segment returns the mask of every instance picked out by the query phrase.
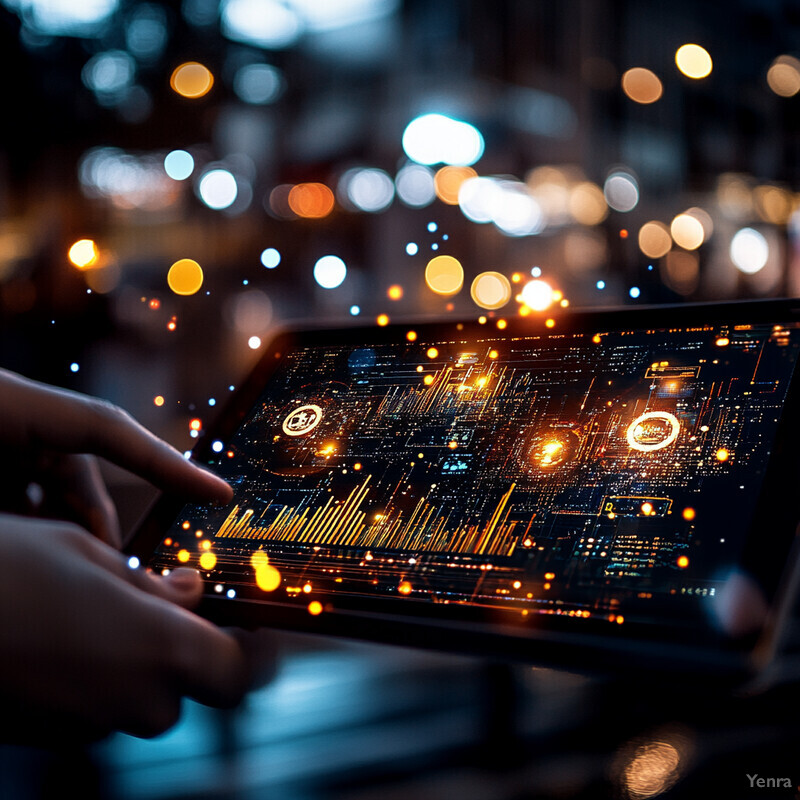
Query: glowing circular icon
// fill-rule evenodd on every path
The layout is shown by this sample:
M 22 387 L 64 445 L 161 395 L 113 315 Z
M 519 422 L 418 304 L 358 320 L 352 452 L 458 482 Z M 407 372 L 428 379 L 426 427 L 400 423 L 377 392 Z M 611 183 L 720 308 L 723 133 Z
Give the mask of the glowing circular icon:
M 294 437 L 306 435 L 315 429 L 321 423 L 323 416 L 323 412 L 320 406 L 313 404 L 308 404 L 297 408 L 287 415 L 282 424 L 282 430 L 286 435 Z
M 680 431 L 680 423 L 674 415 L 668 412 L 653 411 L 642 414 L 631 423 L 626 432 L 626 438 L 630 448 L 643 452 L 650 452 L 662 449 L 673 443 L 677 438 Z

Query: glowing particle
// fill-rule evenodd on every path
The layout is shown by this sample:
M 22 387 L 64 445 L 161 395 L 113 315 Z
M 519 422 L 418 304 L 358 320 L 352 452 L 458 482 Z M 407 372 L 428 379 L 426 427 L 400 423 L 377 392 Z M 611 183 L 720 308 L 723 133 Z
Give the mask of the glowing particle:
M 176 261 L 170 268 L 167 275 L 167 281 L 170 288 L 176 295 L 189 296 L 194 294 L 201 288 L 203 281 L 203 270 L 197 262 L 191 259 L 186 258 Z
M 176 93 L 186 98 L 195 99 L 206 95 L 212 88 L 214 81 L 212 73 L 203 65 L 197 62 L 186 62 L 177 67 L 173 72 L 170 79 L 170 86 Z
M 653 511 L 653 506 L 650 502 L 646 502 L 641 505 L 641 510 L 642 514 L 646 515 L 650 515 Z
M 290 210 L 299 217 L 310 219 L 320 219 L 326 217 L 332 212 L 335 202 L 334 195 L 331 189 L 324 184 L 313 182 L 311 183 L 301 183 L 293 186 L 289 191 L 287 200 Z
M 477 173 L 471 167 L 459 166 L 445 166 L 438 170 L 434 176 L 434 187 L 436 195 L 441 201 L 449 205 L 457 205 L 459 201 L 459 192 L 465 182 L 471 179 L 477 178 Z
M 345 279 L 347 274 L 347 268 L 344 261 L 336 255 L 326 255 L 318 259 L 313 268 L 313 273 L 315 281 L 322 287 L 328 289 L 334 289 L 341 285 Z
M 616 623 L 620 625 L 624 623 L 624 616 L 620 615 L 616 615 Z
M 189 426 L 191 430 L 196 431 L 201 430 L 202 426 L 202 422 L 199 418 L 195 418 L 190 421 Z
M 434 381 L 434 376 L 432 375 L 426 375 L 423 380 L 424 384 L 428 386 L 432 385 Z
M 552 328 L 556 325 L 555 319 L 551 318 L 548 318 L 545 322 L 546 327 L 548 328 Z
M 686 555 L 681 555 L 677 560 L 677 566 L 683 569 L 689 566 L 689 559 Z
M 256 350 L 261 347 L 262 341 L 260 337 L 254 335 L 254 336 L 249 337 L 248 342 L 248 347 L 251 349 Z
M 215 398 L 209 398 L 208 401 L 208 405 L 212 407 L 216 405 L 216 401 Z
M 281 578 L 279 571 L 273 566 L 269 564 L 267 556 L 261 551 L 256 551 L 251 559 L 251 562 L 255 570 L 256 585 L 263 591 L 268 592 L 272 592 L 280 586 Z M 260 552 L 261 557 L 257 557 Z
M 263 250 L 260 257 L 260 260 L 264 267 L 268 269 L 274 269 L 281 263 L 281 255 L 277 249 L 270 247 Z
M 428 113 L 415 118 L 406 126 L 402 138 L 402 146 L 405 153 L 411 160 L 423 165 L 434 165 L 438 163 L 467 166 L 479 160 L 484 150 L 484 140 L 479 130 L 469 123 L 436 113 Z
M 408 242 L 405 248 L 406 253 L 410 256 L 417 255 L 419 248 L 417 244 L 413 242 Z
M 132 569 L 136 569 L 140 566 L 140 562 L 139 558 L 135 556 L 131 556 L 128 561 L 128 566 Z
M 502 308 L 510 301 L 512 294 L 511 284 L 506 276 L 496 271 L 488 271 L 480 274 L 472 281 L 470 292 L 472 299 L 477 305 L 483 308 L 492 310 Z
M 214 168 L 204 173 L 200 179 L 196 189 L 201 200 L 205 205 L 214 210 L 222 210 L 230 207 L 235 201 L 238 195 L 238 185 L 235 177 L 228 169 Z
M 628 230 L 626 229 L 620 229 L 619 234 L 620 238 L 625 239 L 629 238 L 628 237 Z
M 745 274 L 754 274 L 762 269 L 766 264 L 769 257 L 769 246 L 765 237 L 758 231 L 752 228 L 743 228 L 733 236 L 730 246 L 730 257 L 736 267 Z
M 592 342 L 596 344 L 602 343 L 601 342 L 601 338 L 599 334 L 595 334 L 592 338 Z
M 162 395 L 158 395 L 154 397 L 153 402 L 157 407 L 159 407 L 163 406 L 165 402 L 165 399 Z
M 702 47 L 696 44 L 685 44 L 676 50 L 675 61 L 677 66 L 681 73 L 690 78 L 695 79 L 701 79 L 707 77 L 711 72 L 713 67 L 713 63 L 709 53 Z
M 687 250 L 695 250 L 703 244 L 705 237 L 705 232 L 701 221 L 693 215 L 685 213 L 676 216 L 672 221 L 670 228 L 671 235 L 676 244 Z
M 211 549 L 213 543 L 209 540 L 203 540 L 201 543 L 201 548 L 206 551 Z
M 728 337 L 720 337 L 715 340 L 715 345 L 719 347 L 725 347 L 729 345 L 730 341 Z
M 433 222 L 429 222 L 427 225 L 427 230 L 432 233 L 436 232 L 438 230 L 438 226 L 437 223 Z
M 223 442 L 219 440 L 216 440 L 212 443 L 211 448 L 212 450 L 217 453 L 221 452 L 224 448 Z
M 448 444 L 448 448 L 452 450 L 457 449 L 458 445 L 457 441 L 453 440 L 451 440 Z
M 640 228 L 638 235 L 638 243 L 641 251 L 650 258 L 659 258 L 665 255 L 671 249 L 672 243 L 672 237 L 668 228 L 662 223 L 658 221 L 649 221 Z
M 599 279 L 596 283 L 596 287 L 599 291 L 605 289 L 606 285 L 605 281 Z
M 177 556 L 178 562 L 185 563 L 189 561 L 190 557 L 188 550 L 184 549 L 178 550 Z
M 353 468 L 355 471 L 359 471 L 362 469 L 362 465 L 360 462 L 356 462 L 353 466 Z
M 310 615 L 316 616 L 321 614 L 323 610 L 322 604 L 318 601 L 312 601 L 308 606 L 308 611 Z
M 215 567 L 217 560 L 216 554 L 209 552 L 205 552 L 200 556 L 199 563 L 200 567 L 205 570 L 211 570 Z
M 683 509 L 682 516 L 684 520 L 691 521 L 696 518 L 696 512 L 694 508 L 690 507 L 687 507 Z
M 376 319 L 377 324 L 382 327 L 389 325 L 390 320 L 389 316 L 385 314 L 380 314 Z
M 387 291 L 387 295 L 389 299 L 395 301 L 400 300 L 403 296 L 403 288 L 399 285 L 391 285 Z
M 530 281 L 523 287 L 522 292 L 523 302 L 529 307 L 535 311 L 542 311 L 548 308 L 551 304 L 553 300 L 553 291 L 551 286 L 544 280 L 535 279 Z
M 719 462 L 724 462 L 728 460 L 730 456 L 730 452 L 725 448 L 720 448 L 716 451 L 715 456 Z
M 519 580 L 515 580 L 512 585 L 514 589 L 520 589 L 522 584 L 521 583 Z
M 494 359 L 498 358 L 499 354 L 498 351 L 493 349 L 494 350 L 490 350 L 488 355 L 490 359 Z
M 423 368 L 424 369 L 422 365 L 418 365 L 416 368 L 416 371 L 419 372 L 423 372 Z
M 641 293 L 640 288 L 636 286 L 632 286 L 629 290 L 629 296 L 634 299 L 638 299 Z
M 507 326 L 508 322 L 504 319 L 501 319 L 497 321 L 496 325 L 499 330 L 504 330 Z
M 76 267 L 80 269 L 86 269 L 94 265 L 98 261 L 99 253 L 96 244 L 92 239 L 81 239 L 72 244 L 68 251 L 68 257 L 71 263 Z
M 547 572 L 546 574 L 545 572 L 545 580 L 550 581 L 554 580 L 555 578 L 555 573 L 551 572 Z
M 791 97 L 800 92 L 800 60 L 792 56 L 786 55 L 780 55 L 773 61 L 767 73 L 767 82 L 771 90 L 776 94 L 783 97 Z
M 417 335 L 416 331 L 410 330 L 406 333 L 406 336 L 407 340 L 411 342 L 416 341 L 417 337 Z
M 192 173 L 194 169 L 194 160 L 191 154 L 184 150 L 177 149 L 168 153 L 164 160 L 164 167 L 165 171 L 170 178 L 177 181 L 181 181 L 187 179 Z
M 642 104 L 650 104 L 657 101 L 663 95 L 663 86 L 657 75 L 650 70 L 639 67 L 627 70 L 622 76 L 621 83 L 624 92 L 632 101 Z
M 439 353 L 438 349 L 435 347 L 430 347 L 426 352 L 427 357 L 430 359 L 435 359 L 438 357 Z
M 406 581 L 402 581 L 398 586 L 398 593 L 405 595 L 409 595 L 412 591 L 412 586 L 410 582 Z
M 463 287 L 464 273 L 462 265 L 455 257 L 447 255 L 439 255 L 431 259 L 426 266 L 425 279 L 427 286 L 435 293 L 446 296 L 456 294 Z
M 349 312 L 352 316 L 356 316 L 360 314 L 361 308 L 357 305 L 352 305 L 349 310 Z
M 176 330 L 177 324 L 174 318 L 168 322 L 166 327 L 169 331 L 173 331 Z
M 230 589 L 226 592 L 226 596 L 230 599 L 232 599 L 236 597 L 236 593 L 234 589 Z
M 70 365 L 70 370 L 72 373 L 76 373 L 80 370 L 80 365 L 76 362 L 72 362 Z

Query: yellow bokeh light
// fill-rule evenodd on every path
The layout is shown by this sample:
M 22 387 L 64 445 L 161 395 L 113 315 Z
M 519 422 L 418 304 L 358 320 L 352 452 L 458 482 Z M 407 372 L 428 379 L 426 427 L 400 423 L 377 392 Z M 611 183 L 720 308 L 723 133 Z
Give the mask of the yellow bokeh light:
M 694 79 L 701 79 L 706 77 L 712 72 L 713 64 L 710 54 L 701 46 L 694 44 L 685 44 L 676 51 L 675 58 L 676 65 L 681 72 L 688 77 Z
M 440 255 L 431 259 L 426 266 L 425 279 L 427 286 L 435 293 L 446 296 L 455 294 L 462 289 L 464 278 L 464 271 L 460 262 L 452 256 L 446 255 Z
M 430 347 L 426 352 L 427 357 L 430 359 L 434 359 L 438 357 L 439 353 L 438 349 L 434 347 Z
M 554 328 L 556 323 L 554 318 L 548 318 L 545 322 L 545 324 L 547 328 Z
M 641 510 L 642 514 L 646 515 L 650 515 L 653 511 L 653 506 L 650 502 L 646 502 L 641 505 Z
M 490 359 L 494 359 L 498 358 L 499 354 L 497 350 L 491 349 L 488 354 Z
M 98 261 L 99 253 L 96 244 L 92 239 L 79 239 L 69 248 L 68 257 L 71 263 L 79 269 L 86 269 L 91 267 Z
M 155 396 L 153 401 L 155 406 L 160 407 L 164 405 L 165 401 L 164 397 L 160 395 L 156 395 L 158 396 Z
M 511 283 L 505 275 L 495 271 L 487 271 L 480 274 L 473 280 L 470 291 L 472 299 L 478 306 L 487 309 L 498 309 L 504 306 L 510 301 L 512 294 Z
M 576 185 L 569 194 L 569 211 L 575 221 L 583 225 L 593 226 L 602 222 L 608 216 L 608 206 L 602 189 L 597 185 L 591 182 L 583 182 Z
M 409 595 L 412 591 L 412 586 L 410 582 L 406 581 L 402 581 L 398 586 L 398 593 L 405 595 Z
M 184 97 L 194 99 L 202 97 L 208 93 L 213 86 L 214 80 L 212 73 L 203 65 L 197 62 L 187 62 L 178 66 L 173 72 L 170 79 L 170 86 L 176 93 Z
M 321 614 L 323 610 L 322 604 L 318 601 L 312 601 L 308 606 L 308 611 L 310 615 L 316 616 Z
M 467 179 L 477 177 L 476 171 L 470 167 L 460 166 L 445 166 L 438 170 L 434 177 L 434 188 L 437 197 L 445 203 L 451 205 L 457 205 L 459 190 L 461 186 Z
M 621 81 L 623 92 L 632 100 L 640 104 L 650 104 L 657 101 L 663 95 L 663 86 L 657 75 L 646 68 L 637 67 L 627 70 L 623 75 Z
M 211 570 L 215 567 L 217 560 L 216 554 L 209 552 L 205 552 L 200 556 L 199 563 L 201 568 L 205 570 Z
M 362 469 L 362 465 L 360 462 L 356 462 L 353 466 L 353 468 L 355 471 L 359 471 Z
M 646 223 L 639 229 L 638 240 L 640 250 L 647 256 L 651 258 L 658 258 L 665 255 L 671 249 L 672 243 L 672 237 L 668 228 L 663 223 L 656 221 L 651 221 Z
M 190 421 L 189 426 L 191 430 L 198 431 L 202 428 L 202 422 L 199 418 L 195 418 Z
M 387 291 L 387 295 L 389 299 L 395 301 L 400 300 L 403 296 L 403 288 L 399 285 L 391 285 Z
M 457 449 L 458 445 L 457 441 L 453 440 L 451 440 L 448 444 L 448 448 L 452 450 Z
M 716 451 L 715 456 L 720 462 L 724 462 L 728 460 L 730 456 L 730 452 L 725 448 L 720 448 Z
M 504 330 L 507 326 L 507 322 L 505 319 L 501 319 L 497 321 L 496 325 L 499 330 Z
M 794 201 L 793 195 L 787 190 L 777 186 L 767 185 L 756 186 L 753 192 L 753 198 L 755 202 L 756 210 L 762 220 L 773 224 L 782 225 L 787 223 L 793 211 Z
M 694 508 L 690 507 L 685 507 L 682 513 L 683 519 L 690 521 L 694 520 L 696 516 L 696 512 Z
M 783 97 L 791 97 L 800 92 L 800 60 L 792 56 L 782 55 L 774 60 L 767 73 L 767 82 L 771 90 L 776 94 Z
M 328 216 L 333 210 L 335 201 L 333 193 L 330 188 L 321 183 L 302 183 L 292 186 L 288 194 L 288 203 L 290 210 L 300 217 L 310 219 L 319 219 Z
M 190 558 L 190 553 L 185 549 L 181 549 L 177 554 L 177 558 L 179 562 L 184 563 L 188 562 Z
M 280 586 L 281 578 L 279 571 L 274 567 L 268 563 L 255 567 L 255 577 L 258 588 L 266 592 L 272 592 Z
M 715 345 L 719 347 L 724 347 L 730 345 L 730 339 L 727 337 L 718 337 L 715 341 Z
M 695 217 L 689 214 L 684 213 L 676 216 L 671 223 L 670 230 L 673 240 L 681 247 L 687 250 L 695 250 L 703 244 L 705 235 L 702 223 Z
M 681 555 L 677 560 L 677 564 L 680 568 L 684 568 L 688 567 L 689 563 L 689 559 L 686 555 Z
M 424 384 L 428 386 L 432 385 L 434 381 L 434 376 L 432 375 L 426 375 L 423 380 Z
M 167 281 L 170 288 L 175 294 L 186 296 L 195 294 L 202 287 L 203 281 L 203 270 L 197 262 L 191 259 L 180 259 L 173 264 L 170 268 L 167 277 Z
M 377 324 L 382 327 L 387 326 L 390 321 L 389 316 L 385 314 L 380 314 L 376 319 Z
M 417 337 L 417 335 L 416 331 L 410 330 L 409 330 L 406 335 L 406 339 L 411 342 L 412 342 L 416 341 Z

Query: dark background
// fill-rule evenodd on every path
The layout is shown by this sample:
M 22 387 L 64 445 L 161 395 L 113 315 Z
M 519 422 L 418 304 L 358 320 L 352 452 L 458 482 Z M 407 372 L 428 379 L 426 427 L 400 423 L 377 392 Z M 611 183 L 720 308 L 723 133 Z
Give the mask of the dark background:
M 800 11 L 795 3 L 760 0 L 708 3 L 607 0 L 464 0 L 186 0 L 179 2 L 1 0 L 0 13 L 0 366 L 116 401 L 182 450 L 191 447 L 190 419 L 209 420 L 230 386 L 239 382 L 271 330 L 288 321 L 345 321 L 357 305 L 360 317 L 478 316 L 469 283 L 483 270 L 519 275 L 515 292 L 536 273 L 574 307 L 714 300 L 799 294 L 800 101 L 767 78 L 777 58 L 789 93 L 800 72 Z M 286 639 L 278 677 L 231 716 L 189 705 L 178 729 L 153 743 L 119 736 L 96 748 L 55 753 L 9 750 L 2 753 L 8 797 L 53 796 L 73 784 L 87 797 L 160 798 L 489 798 L 756 795 L 745 773 L 800 780 L 791 693 L 744 699 L 689 683 L 590 677 L 401 650 L 299 638 Z M 375 214 L 359 208 L 347 188 L 355 170 L 380 169 L 391 180 L 408 163 L 401 136 L 412 119 L 434 111 L 475 125 L 486 143 L 475 172 L 500 179 L 541 216 L 535 235 L 512 236 L 493 223 L 478 224 L 439 198 L 415 209 L 398 197 Z M 691 252 L 672 242 L 669 254 L 650 257 L 639 247 L 641 226 L 698 208 L 705 212 L 705 242 Z M 298 218 L 273 191 L 304 182 L 322 182 L 337 196 L 332 211 L 321 219 Z M 638 189 L 632 210 L 605 209 L 594 223 L 581 214 L 580 196 L 597 197 L 615 170 Z M 466 286 L 453 298 L 434 295 L 423 279 L 428 258 L 443 252 L 460 259 Z M 238 198 L 228 209 L 212 210 L 199 197 L 199 179 L 214 166 L 229 170 L 237 181 Z M 215 77 L 211 91 L 195 100 L 170 89 L 172 71 L 187 60 L 203 63 Z M 130 477 L 106 470 L 128 528 L 141 512 L 150 492 Z M 195 258 L 205 271 L 202 290 L 185 298 L 170 292 L 165 276 L 179 258 Z M 622 75 L 635 66 L 657 74 L 664 94 L 652 104 L 638 104 L 622 91 Z M 761 235 L 763 267 L 747 275 L 731 259 L 732 237 L 746 227 Z M 690 41 L 706 48 L 714 61 L 712 74 L 696 81 L 678 71 L 674 52 Z M 241 94 L 242 69 L 255 64 L 271 65 L 276 95 L 256 104 Z M 312 273 L 322 255 L 341 256 L 349 272 L 339 288 L 321 288 Z M 175 148 L 191 152 L 196 169 L 184 182 L 166 177 L 162 159 Z M 92 238 L 100 255 L 90 269 L 77 269 L 67 257 L 72 243 Z M 271 33 L 282 18 L 288 32 L 280 46 L 252 43 L 253 32 Z M 265 269 L 259 255 L 268 246 L 281 252 L 277 268 Z M 495 315 L 516 315 L 523 307 L 514 299 Z M 393 284 L 403 288 L 399 301 L 386 294 Z M 543 314 L 564 313 L 556 302 Z

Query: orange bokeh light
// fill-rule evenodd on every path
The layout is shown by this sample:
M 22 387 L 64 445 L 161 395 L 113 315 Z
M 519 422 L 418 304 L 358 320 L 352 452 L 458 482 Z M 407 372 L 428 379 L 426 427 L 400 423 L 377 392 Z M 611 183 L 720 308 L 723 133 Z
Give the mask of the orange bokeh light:
M 335 201 L 333 193 L 330 188 L 321 183 L 303 183 L 293 186 L 290 190 L 288 196 L 288 205 L 292 212 L 300 217 L 311 219 L 323 218 L 329 215 L 333 209 Z

